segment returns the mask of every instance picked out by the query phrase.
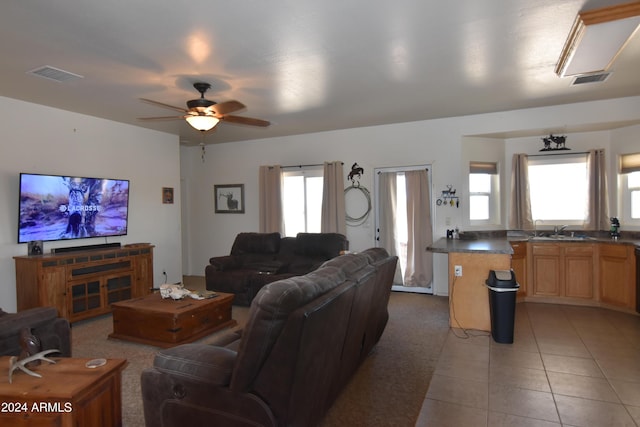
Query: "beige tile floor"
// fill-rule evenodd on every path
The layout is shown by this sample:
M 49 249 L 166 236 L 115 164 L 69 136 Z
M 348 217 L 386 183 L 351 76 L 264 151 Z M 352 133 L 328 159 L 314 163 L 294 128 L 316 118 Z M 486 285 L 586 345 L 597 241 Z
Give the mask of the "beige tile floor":
M 640 317 L 606 309 L 533 303 L 519 303 L 516 307 L 514 344 L 498 344 L 489 335 L 476 331 L 450 330 L 431 382 L 416 427 L 479 426 L 589 426 L 640 426 Z

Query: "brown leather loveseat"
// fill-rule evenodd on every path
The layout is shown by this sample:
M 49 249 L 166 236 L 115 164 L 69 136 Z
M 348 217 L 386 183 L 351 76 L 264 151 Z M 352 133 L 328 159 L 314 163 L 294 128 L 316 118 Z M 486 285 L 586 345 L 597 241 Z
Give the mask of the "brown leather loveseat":
M 248 306 L 261 288 L 267 284 L 281 279 L 305 274 L 316 269 L 325 261 L 335 257 L 348 248 L 348 241 L 344 235 L 336 233 L 300 233 L 295 237 L 283 237 L 278 233 L 264 233 L 246 232 L 237 234 L 229 256 L 212 257 L 205 269 L 206 288 L 210 290 L 235 294 L 234 304 Z
M 250 307 L 247 323 L 241 332 L 228 334 L 215 345 L 193 343 L 163 350 L 156 354 L 153 367 L 144 370 L 141 377 L 144 412 L 146 427 L 245 426 L 291 426 L 310 427 L 318 424 L 351 377 L 381 337 L 388 320 L 387 308 L 397 258 L 388 255 L 384 249 L 372 248 L 358 254 L 347 254 L 328 261 L 311 273 L 270 283 L 260 290 Z

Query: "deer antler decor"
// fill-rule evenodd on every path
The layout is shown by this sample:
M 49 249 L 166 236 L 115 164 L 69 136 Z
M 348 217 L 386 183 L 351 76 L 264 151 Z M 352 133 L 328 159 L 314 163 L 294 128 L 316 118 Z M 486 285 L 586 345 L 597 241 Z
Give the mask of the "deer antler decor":
M 22 371 L 31 376 L 40 378 L 42 375 L 36 372 L 29 370 L 26 366 L 28 363 L 39 360 L 43 360 L 53 364 L 57 363 L 55 361 L 44 356 L 53 353 L 60 352 L 56 349 L 50 349 L 35 354 L 20 360 L 15 356 L 11 356 L 9 363 L 9 373 L 8 375 L 9 383 L 12 383 L 12 376 L 14 371 L 18 369 Z

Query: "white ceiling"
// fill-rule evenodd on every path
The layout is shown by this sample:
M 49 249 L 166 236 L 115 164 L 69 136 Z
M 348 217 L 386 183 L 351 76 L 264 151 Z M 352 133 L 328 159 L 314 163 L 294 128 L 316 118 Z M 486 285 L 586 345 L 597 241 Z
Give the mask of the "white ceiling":
M 181 107 L 199 95 L 191 85 L 199 80 L 213 84 L 206 97 L 219 102 L 234 99 L 247 105 L 247 109 L 235 114 L 272 121 L 268 129 L 222 123 L 204 138 L 206 144 L 420 120 L 640 95 L 640 36 L 636 35 L 612 65 L 613 74 L 605 82 L 571 87 L 572 78 L 558 78 L 553 71 L 577 12 L 621 2 L 614 0 L 466 0 L 444 1 L 410 0 L 344 0 L 340 1 L 250 0 L 141 0 L 119 1 L 26 0 L 1 2 L 0 11 L 0 95 L 181 135 L 182 144 L 199 145 L 202 136 L 182 120 L 163 122 L 140 122 L 137 117 L 172 115 L 176 112 L 140 102 L 141 97 Z M 85 77 L 62 83 L 26 74 L 29 70 L 48 64 Z

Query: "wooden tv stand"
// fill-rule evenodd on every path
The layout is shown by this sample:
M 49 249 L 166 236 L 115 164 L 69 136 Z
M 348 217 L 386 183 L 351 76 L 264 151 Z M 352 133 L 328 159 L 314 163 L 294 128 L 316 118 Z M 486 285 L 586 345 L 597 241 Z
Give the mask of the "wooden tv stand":
M 39 306 L 55 306 L 58 310 L 58 315 L 73 322 L 111 312 L 112 303 L 150 294 L 153 287 L 153 246 L 148 244 L 135 244 L 117 248 L 90 250 L 64 253 L 14 257 L 16 272 L 17 307 L 18 311 Z

